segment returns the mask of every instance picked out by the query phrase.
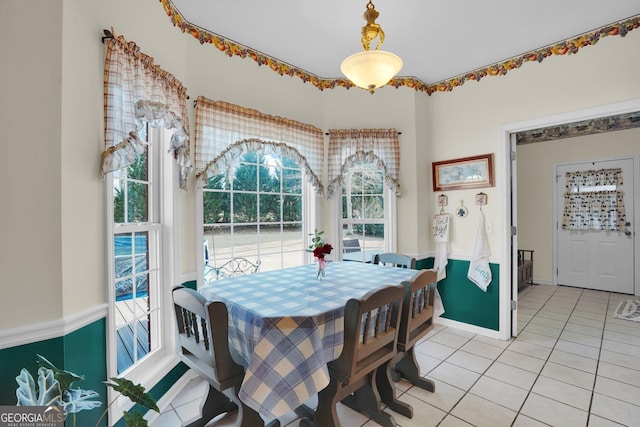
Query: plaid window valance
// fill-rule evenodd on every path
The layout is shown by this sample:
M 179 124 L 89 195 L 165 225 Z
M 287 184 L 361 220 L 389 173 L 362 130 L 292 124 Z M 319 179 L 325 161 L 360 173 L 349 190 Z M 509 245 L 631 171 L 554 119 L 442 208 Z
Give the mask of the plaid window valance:
M 330 197 L 342 186 L 350 168 L 355 164 L 362 162 L 375 162 L 377 168 L 383 171 L 386 185 L 400 196 L 400 189 L 398 177 L 400 162 L 398 131 L 394 129 L 355 129 L 339 130 L 331 129 L 329 133 L 328 164 L 328 196 Z
M 286 156 L 297 162 L 300 167 L 305 170 L 306 175 L 318 194 L 323 194 L 324 188 L 318 174 L 322 174 L 324 145 L 322 130 L 314 126 L 281 117 L 271 116 L 258 111 L 221 101 L 213 101 L 201 96 L 196 101 L 195 161 L 196 177 L 199 181 L 205 181 L 210 177 L 225 173 L 230 173 L 235 160 L 244 153 L 261 150 L 267 153 L 272 152 L 279 156 Z
M 153 58 L 140 52 L 139 46 L 132 42 L 128 42 L 120 35 L 108 41 L 104 72 L 105 123 L 105 150 L 102 155 L 102 174 L 126 167 L 134 163 L 137 156 L 144 152 L 145 142 L 143 138 L 146 124 L 155 127 L 174 129 L 169 149 L 180 167 L 179 186 L 186 190 L 186 179 L 192 168 L 189 152 L 188 116 L 186 107 L 187 89 L 171 74 L 154 64 Z

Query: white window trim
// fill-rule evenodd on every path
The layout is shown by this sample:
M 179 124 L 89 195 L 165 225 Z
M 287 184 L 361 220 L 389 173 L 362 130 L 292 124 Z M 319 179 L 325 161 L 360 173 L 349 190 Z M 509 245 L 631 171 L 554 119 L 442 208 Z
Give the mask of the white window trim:
M 385 229 L 385 252 L 397 252 L 397 196 L 394 191 L 385 185 L 383 193 L 384 201 Z M 336 190 L 336 193 L 333 198 L 333 215 L 336 220 L 334 224 L 337 224 L 334 235 L 334 241 L 339 243 L 338 251 L 341 259 L 343 250 L 342 245 L 342 197 L 340 192 Z
M 204 239 L 203 206 L 203 185 L 199 184 L 196 189 L 195 200 L 196 247 L 197 289 L 205 284 L 202 272 L 204 271 L 204 250 L 203 243 Z M 302 213 L 303 217 L 302 226 L 302 230 L 303 236 L 307 236 L 312 233 L 316 222 L 318 206 L 317 200 L 318 198 L 312 185 L 309 181 L 305 173 L 304 169 L 301 169 L 303 186 L 302 205 Z M 311 254 L 305 253 L 305 262 L 309 263 L 313 261 Z
M 155 175 L 152 191 L 156 191 L 157 198 L 161 193 L 159 219 L 161 226 L 159 234 L 160 242 L 161 288 L 159 305 L 160 311 L 159 317 L 161 332 L 158 338 L 158 347 L 136 366 L 120 375 L 137 384 L 141 384 L 148 391 L 166 376 L 178 362 L 175 338 L 175 324 L 172 305 L 171 290 L 178 283 L 179 250 L 179 220 L 180 202 L 177 174 L 177 166 L 172 156 L 166 154 L 165 146 L 169 140 L 171 132 L 162 128 L 150 128 L 149 132 L 154 134 L 154 140 L 159 141 L 154 150 L 154 155 L 160 156 L 160 161 L 152 164 L 160 164 L 160 169 Z M 110 343 L 116 332 L 114 308 L 112 303 L 115 299 L 113 259 L 113 236 L 114 232 L 113 213 L 113 173 L 108 173 L 105 178 L 106 237 L 107 247 L 106 261 L 107 281 L 107 299 L 109 307 L 107 319 L 107 378 L 117 377 L 117 346 Z M 122 416 L 124 411 L 131 409 L 134 405 L 130 400 L 108 386 L 107 391 L 107 403 L 117 399 L 109 409 L 109 424 L 114 425 Z M 129 225 L 122 228 L 131 230 L 136 225 Z

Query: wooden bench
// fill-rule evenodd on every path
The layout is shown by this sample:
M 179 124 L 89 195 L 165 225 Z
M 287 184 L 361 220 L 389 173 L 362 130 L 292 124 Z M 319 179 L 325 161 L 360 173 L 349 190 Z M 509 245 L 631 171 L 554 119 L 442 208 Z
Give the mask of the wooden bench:
M 518 290 L 520 290 L 528 285 L 533 285 L 533 250 L 518 250 Z

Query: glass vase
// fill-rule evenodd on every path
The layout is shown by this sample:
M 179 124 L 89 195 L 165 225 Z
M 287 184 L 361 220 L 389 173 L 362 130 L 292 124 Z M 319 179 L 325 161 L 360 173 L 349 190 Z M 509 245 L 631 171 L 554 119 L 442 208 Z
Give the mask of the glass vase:
M 318 258 L 316 259 L 317 263 L 317 279 L 321 280 L 325 278 L 325 272 L 327 263 L 324 259 Z

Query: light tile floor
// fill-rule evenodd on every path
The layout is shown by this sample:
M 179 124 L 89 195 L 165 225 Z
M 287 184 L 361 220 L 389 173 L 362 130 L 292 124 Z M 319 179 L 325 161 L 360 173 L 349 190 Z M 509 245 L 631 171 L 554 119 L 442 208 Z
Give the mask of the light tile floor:
M 412 405 L 415 411 L 412 420 L 391 411 L 400 427 L 424 427 L 431 426 L 454 427 L 548 426 L 569 427 L 640 426 L 640 323 L 613 318 L 613 313 L 620 301 L 631 296 L 576 288 L 536 285 L 524 289 L 519 296 L 518 322 L 520 333 L 516 339 L 502 341 L 439 325 L 415 349 L 422 373 L 436 382 L 436 393 L 430 393 L 402 381 L 397 384 L 400 399 Z M 178 427 L 185 420 L 195 418 L 207 385 L 200 380 L 192 380 L 178 398 L 171 403 L 151 425 L 155 427 Z M 343 427 L 372 427 L 378 425 L 364 416 L 339 404 L 338 412 Z M 298 427 L 300 421 L 292 414 L 280 419 L 282 426 Z M 231 425 L 232 416 L 211 425 Z

